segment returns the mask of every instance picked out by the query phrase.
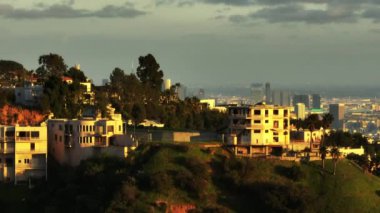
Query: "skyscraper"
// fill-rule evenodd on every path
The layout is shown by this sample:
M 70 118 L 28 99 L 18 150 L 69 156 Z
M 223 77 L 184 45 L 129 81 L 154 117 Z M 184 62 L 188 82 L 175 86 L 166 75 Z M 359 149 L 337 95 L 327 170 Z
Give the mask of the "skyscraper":
M 270 84 L 268 81 L 265 85 L 265 100 L 266 104 L 271 104 L 272 102 L 271 97 L 272 99 L 271 93 Z
M 319 109 L 321 108 L 321 96 L 318 94 L 313 94 L 312 97 L 312 108 Z
M 255 104 L 263 101 L 264 100 L 263 85 L 262 83 L 253 83 L 252 85 L 251 83 L 252 99 L 253 104 Z
M 279 90 L 273 90 L 272 95 L 272 104 L 277 105 L 286 106 L 290 106 L 290 93 L 289 91 Z
M 294 95 L 293 98 L 293 106 L 294 106 L 298 103 L 302 103 L 304 104 L 306 108 L 310 108 L 310 104 L 309 95 Z
M 345 109 L 345 105 L 343 104 L 330 104 L 329 107 L 329 111 L 331 115 L 332 113 L 334 120 L 333 118 L 332 127 L 334 129 L 344 129 L 344 121 Z

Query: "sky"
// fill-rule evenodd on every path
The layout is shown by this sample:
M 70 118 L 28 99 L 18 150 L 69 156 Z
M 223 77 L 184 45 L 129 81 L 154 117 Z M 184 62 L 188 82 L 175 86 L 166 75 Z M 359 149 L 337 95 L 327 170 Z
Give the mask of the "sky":
M 37 69 L 39 55 L 54 53 L 62 55 L 69 66 L 80 64 L 85 73 L 97 83 L 108 77 L 114 67 L 120 67 L 129 73 L 138 66 L 138 57 L 150 53 L 155 56 L 165 74 L 165 78 L 193 87 L 240 85 L 248 85 L 254 82 L 268 82 L 279 85 L 356 86 L 377 85 L 380 79 L 380 0 L 181 0 L 17 0 L 0 0 L 0 59 L 20 61 L 27 69 Z

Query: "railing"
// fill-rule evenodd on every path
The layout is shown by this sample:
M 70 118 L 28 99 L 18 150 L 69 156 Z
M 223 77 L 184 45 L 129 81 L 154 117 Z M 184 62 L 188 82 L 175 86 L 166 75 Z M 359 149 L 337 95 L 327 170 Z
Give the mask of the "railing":
M 106 141 L 102 142 L 104 141 L 100 142 L 95 142 L 94 145 L 98 147 L 103 147 L 107 146 L 107 142 Z

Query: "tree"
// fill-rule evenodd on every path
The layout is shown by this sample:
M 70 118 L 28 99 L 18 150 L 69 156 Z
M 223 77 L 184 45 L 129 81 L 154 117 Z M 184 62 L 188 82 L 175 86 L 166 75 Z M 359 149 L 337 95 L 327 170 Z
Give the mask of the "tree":
M 338 148 L 339 147 L 333 147 L 330 152 L 333 159 L 334 165 L 333 175 L 337 174 L 336 173 L 337 162 L 339 159 L 341 154 Z
M 160 90 L 163 80 L 163 72 L 164 71 L 160 70 L 160 66 L 157 62 L 154 56 L 150 54 L 147 54 L 149 55 L 139 57 L 139 66 L 137 69 L 137 75 L 142 83 L 148 85 L 157 90 Z
M 322 168 L 325 169 L 325 162 L 326 156 L 328 152 L 326 147 L 324 146 L 320 147 L 320 151 L 319 149 L 320 153 L 322 162 Z
M 36 73 L 38 77 L 41 81 L 45 81 L 48 77 L 52 75 L 57 77 L 61 77 L 66 71 L 67 70 L 67 66 L 64 61 L 63 57 L 57 54 L 49 53 L 51 54 L 40 56 L 38 61 L 40 66 L 41 67 L 37 68 Z
M 5 86 L 21 86 L 24 82 L 27 79 L 31 77 L 32 73 L 27 71 L 23 66 L 23 65 L 17 62 L 13 61 L 4 60 L 0 60 L 0 86 L 4 87 Z
M 74 67 L 72 67 L 67 71 L 66 76 L 67 76 L 72 78 L 74 82 L 84 82 L 88 79 L 87 78 L 84 73 L 84 72 Z
M 133 105 L 131 113 L 133 121 L 135 126 L 140 123 L 145 119 L 145 109 L 143 105 L 138 103 L 137 103 Z

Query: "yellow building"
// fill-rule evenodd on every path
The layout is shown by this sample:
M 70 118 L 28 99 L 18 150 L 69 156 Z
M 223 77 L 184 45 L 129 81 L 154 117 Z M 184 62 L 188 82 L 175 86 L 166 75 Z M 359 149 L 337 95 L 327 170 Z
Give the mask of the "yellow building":
M 0 126 L 0 181 L 13 181 L 16 183 L 19 181 L 27 181 L 34 178 L 47 178 L 47 128 L 45 123 L 42 123 L 41 126 Z
M 237 106 L 229 107 L 228 111 L 230 120 L 229 129 L 230 133 L 230 137 L 228 137 L 228 143 L 234 150 L 237 155 L 247 155 L 251 156 L 259 154 L 267 155 L 276 150 L 280 151 L 289 145 L 290 141 L 290 108 L 282 106 L 259 104 L 255 105 L 247 106 Z
M 49 153 L 61 164 L 66 164 L 71 166 L 75 166 L 79 165 L 81 161 L 102 153 L 122 157 L 126 157 L 129 151 L 135 149 L 138 145 L 125 132 L 124 122 L 123 121 L 120 114 L 114 114 L 111 119 L 105 118 L 99 118 L 67 119 L 48 119 L 48 129 Z

